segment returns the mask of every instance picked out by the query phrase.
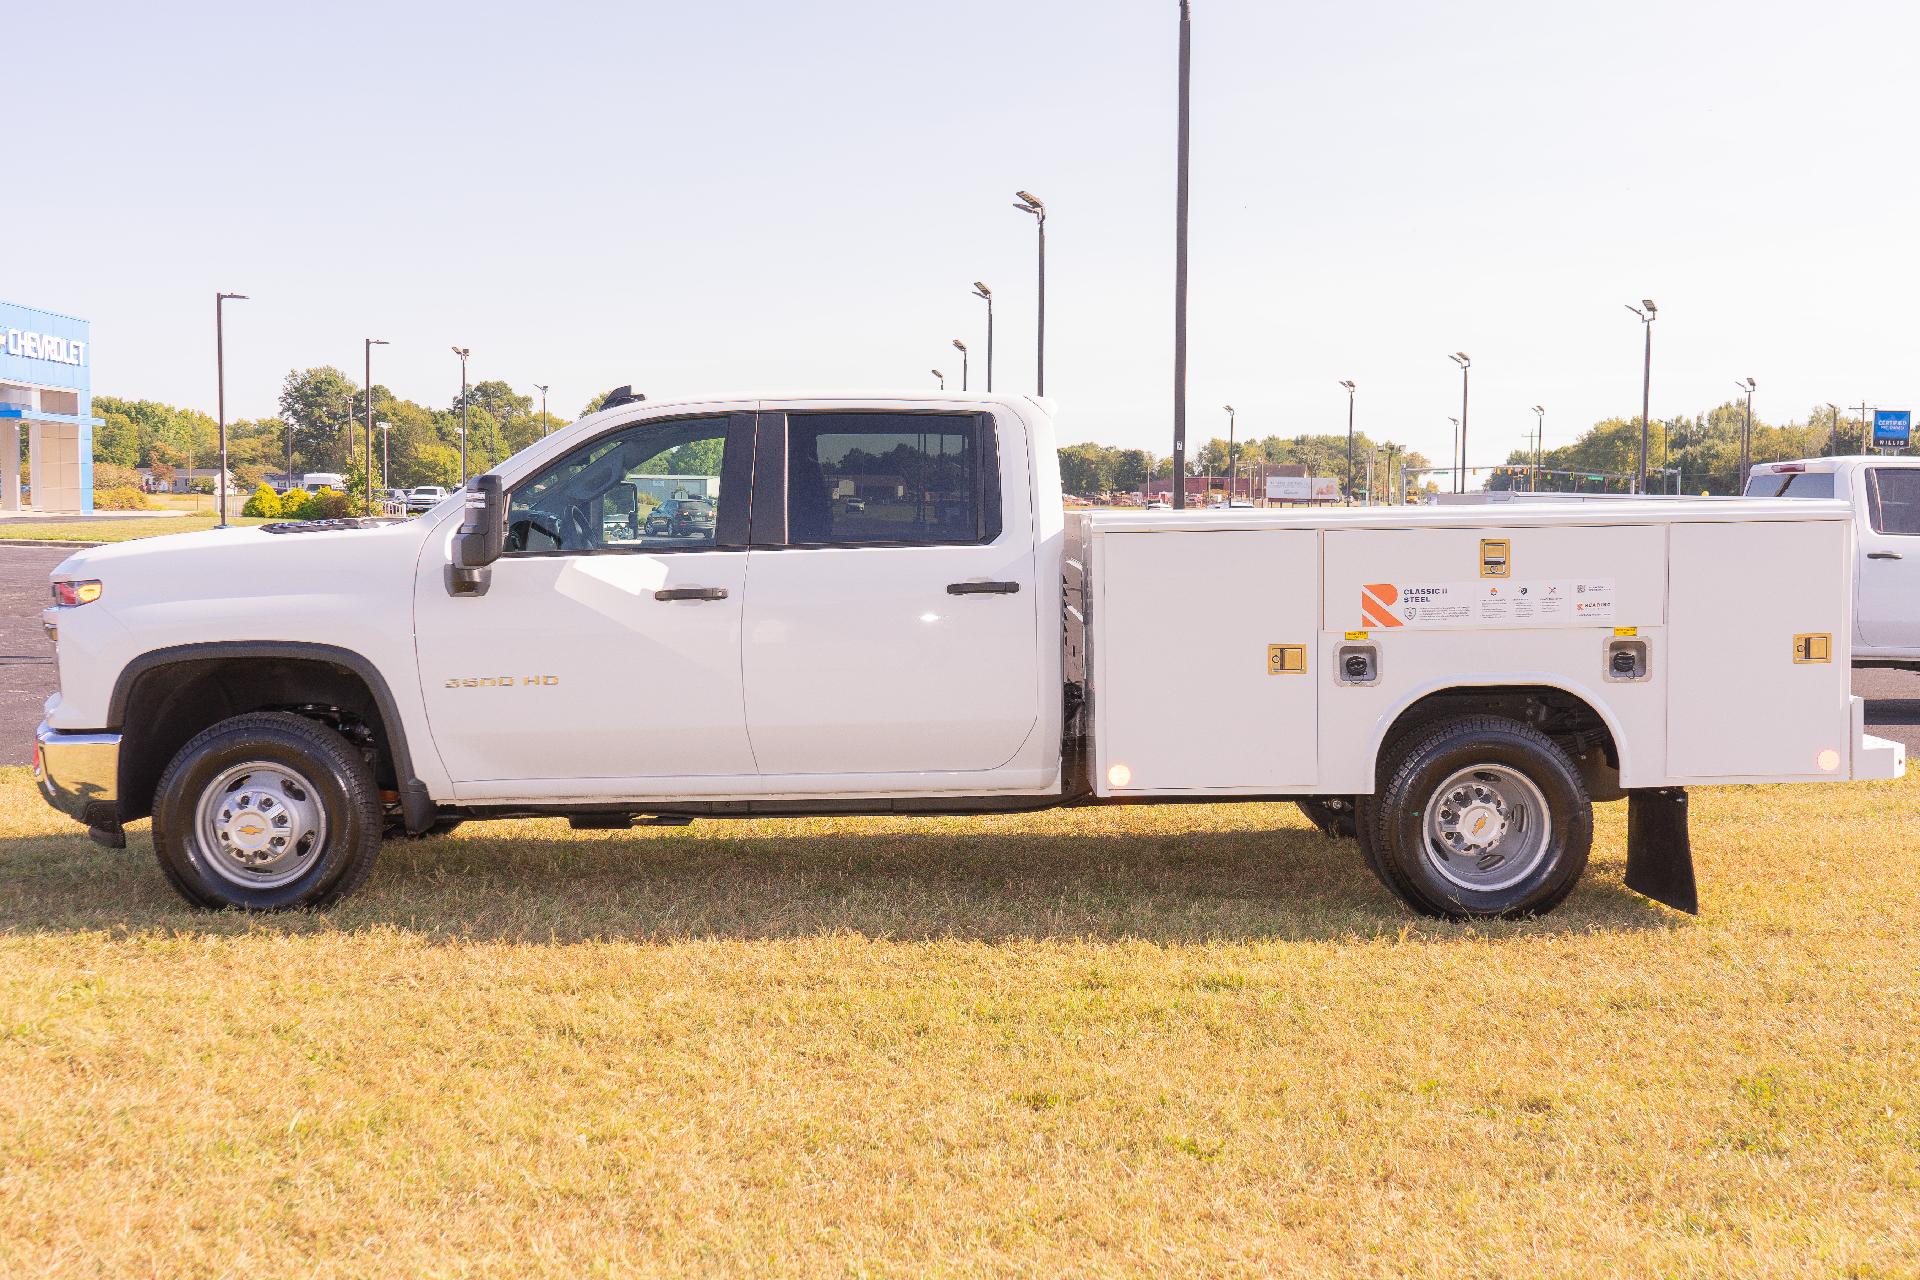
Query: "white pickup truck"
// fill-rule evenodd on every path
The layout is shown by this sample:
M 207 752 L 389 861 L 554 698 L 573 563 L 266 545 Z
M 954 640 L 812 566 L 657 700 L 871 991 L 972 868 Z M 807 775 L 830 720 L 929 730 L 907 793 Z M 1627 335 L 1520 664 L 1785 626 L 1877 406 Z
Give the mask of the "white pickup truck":
M 1836 500 L 1846 502 L 1854 521 L 1857 564 L 1854 583 L 1853 665 L 1867 667 L 1894 667 L 1920 671 L 1920 457 L 1839 456 L 1753 465 L 1745 492 L 1748 497 Z
M 164 872 L 190 902 L 261 910 L 328 903 L 365 880 L 385 834 L 425 835 L 467 818 L 560 815 L 583 827 L 627 827 L 637 818 L 1009 811 L 1072 804 L 1296 799 L 1328 834 L 1354 834 L 1379 880 L 1414 910 L 1455 918 L 1545 912 L 1569 894 L 1588 862 L 1593 800 L 1629 799 L 1628 884 L 1681 909 L 1696 910 L 1684 788 L 1731 783 L 1888 779 L 1904 772 L 1902 748 L 1867 735 L 1846 669 L 1854 529 L 1840 503 L 1676 501 L 1512 508 L 1063 513 L 1049 407 L 1023 397 L 943 395 L 715 399 L 616 404 L 538 442 L 419 519 L 269 525 L 166 537 L 77 552 L 51 575 L 59 684 L 38 734 L 35 769 L 45 796 L 113 848 L 147 815 Z M 712 506 L 707 520 L 651 520 L 665 506 Z M 1195 701 L 1233 710 L 1216 724 L 1194 724 Z

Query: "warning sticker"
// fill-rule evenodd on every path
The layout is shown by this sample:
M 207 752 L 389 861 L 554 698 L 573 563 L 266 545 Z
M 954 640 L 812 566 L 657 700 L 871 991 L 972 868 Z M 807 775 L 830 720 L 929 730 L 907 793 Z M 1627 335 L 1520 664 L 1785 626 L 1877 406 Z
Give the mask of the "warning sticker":
M 1574 626 L 1613 622 L 1615 605 L 1614 580 L 1480 580 L 1432 584 L 1367 584 L 1362 587 L 1360 603 L 1361 625 L 1376 628 L 1405 628 Z

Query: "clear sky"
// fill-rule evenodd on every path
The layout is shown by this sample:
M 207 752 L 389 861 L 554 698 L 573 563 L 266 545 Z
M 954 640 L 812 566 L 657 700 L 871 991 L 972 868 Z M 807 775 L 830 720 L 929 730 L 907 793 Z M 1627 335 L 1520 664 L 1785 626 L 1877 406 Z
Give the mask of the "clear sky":
M 108 3 L 5 8 L 7 195 L 0 217 L 0 297 L 92 319 L 96 391 L 214 408 L 212 294 L 222 288 L 253 296 L 229 307 L 229 415 L 269 415 L 288 368 L 330 362 L 359 375 L 363 336 L 383 337 L 374 375 L 404 397 L 444 404 L 459 387 L 453 343 L 471 346 L 473 377 L 548 384 L 561 415 L 627 380 L 654 396 L 722 389 L 931 387 L 933 366 L 960 374 L 954 336 L 975 348 L 975 387 L 984 380 L 984 314 L 969 282 L 983 278 L 997 293 L 996 390 L 1032 389 L 1034 225 L 1009 202 L 1024 187 L 1049 204 L 1049 382 L 1066 439 L 1170 449 L 1175 0 L 1063 0 L 466 4 Z M 1358 381 L 1360 425 L 1442 457 L 1460 397 L 1454 349 L 1473 356 L 1473 461 L 1501 461 L 1546 404 L 1549 446 L 1606 415 L 1638 412 L 1641 330 L 1623 303 L 1655 298 L 1654 415 L 1702 412 L 1753 375 L 1763 418 L 1803 417 L 1816 402 L 1909 407 L 1919 398 L 1920 176 L 1916 143 L 1920 5 L 1888 2 L 1309 3 L 1195 0 L 1191 436 L 1223 433 L 1230 400 L 1247 435 L 1345 429 L 1344 377 Z

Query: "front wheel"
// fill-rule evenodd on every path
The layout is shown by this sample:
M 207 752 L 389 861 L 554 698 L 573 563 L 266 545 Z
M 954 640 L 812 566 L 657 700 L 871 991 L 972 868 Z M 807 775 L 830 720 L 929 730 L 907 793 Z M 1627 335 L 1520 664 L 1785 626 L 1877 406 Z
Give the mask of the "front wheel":
M 326 905 L 363 884 L 380 846 L 382 815 L 379 793 L 369 765 L 356 748 L 331 728 L 289 713 L 263 712 L 236 716 L 200 732 L 176 754 L 157 784 L 153 818 L 154 847 L 163 871 L 178 892 L 195 906 L 263 911 Z
M 1369 802 L 1361 825 L 1371 867 L 1386 886 L 1417 912 L 1445 918 L 1511 917 L 1548 912 L 1570 893 L 1586 867 L 1592 836 L 1592 804 L 1575 764 L 1551 739 L 1519 721 L 1495 717 L 1473 717 L 1445 722 L 1394 746 L 1382 772 L 1387 782 Z

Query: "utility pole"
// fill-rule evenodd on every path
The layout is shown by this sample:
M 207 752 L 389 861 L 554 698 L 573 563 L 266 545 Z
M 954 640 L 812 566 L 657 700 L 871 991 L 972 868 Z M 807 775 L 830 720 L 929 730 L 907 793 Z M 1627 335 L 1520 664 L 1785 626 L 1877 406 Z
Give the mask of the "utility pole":
M 1542 446 L 1545 407 L 1537 405 L 1532 407 L 1537 416 L 1534 455 L 1534 466 L 1530 469 L 1529 492 L 1537 492 L 1537 479 L 1542 460 Z
M 1839 446 L 1838 437 L 1838 427 L 1841 411 L 1839 406 L 1830 402 L 1825 402 L 1831 414 L 1828 450 L 1829 455 L 1837 455 Z
M 246 296 L 233 293 L 216 293 L 216 330 L 218 399 L 219 471 L 219 526 L 225 528 L 227 524 L 228 453 L 224 399 L 224 346 L 223 307 L 226 300 L 246 300 Z
M 366 429 L 364 466 L 365 470 L 365 492 L 366 514 L 372 516 L 373 470 L 373 458 L 372 439 L 374 427 L 371 391 L 370 354 L 372 345 L 388 345 L 387 341 L 368 338 L 364 340 L 363 350 L 365 365 L 365 415 Z
M 1746 394 L 1746 412 L 1741 441 L 1740 458 L 1736 489 L 1736 494 L 1745 494 L 1751 467 L 1752 399 L 1756 384 L 1754 379 L 1749 376 L 1742 382 L 1737 380 L 1735 385 Z
M 1657 315 L 1657 307 L 1653 300 L 1643 298 L 1641 307 L 1625 304 L 1628 309 L 1640 317 L 1645 333 L 1645 354 L 1643 368 L 1643 407 L 1638 458 L 1633 493 L 1645 495 L 1648 463 L 1651 342 L 1651 325 Z
M 1229 404 L 1222 407 L 1229 415 L 1228 474 L 1228 502 L 1230 507 L 1236 491 L 1235 438 L 1236 410 Z
M 1466 493 L 1466 466 L 1469 379 L 1470 359 L 1464 351 L 1452 353 L 1450 357 L 1461 367 L 1463 379 L 1462 386 L 1462 412 L 1457 424 L 1459 433 L 1457 452 L 1458 469 L 1455 474 L 1455 493 Z
M 1176 510 L 1185 508 L 1187 341 L 1189 186 L 1191 0 L 1179 0 L 1176 196 L 1176 239 L 1174 349 L 1174 435 L 1172 463 L 1176 482 L 1173 505 Z
M 1349 392 L 1349 417 L 1347 435 L 1346 484 L 1346 502 L 1351 506 L 1353 499 L 1354 465 L 1354 407 L 1356 384 L 1353 380 L 1342 380 L 1338 383 Z
M 470 354 L 470 348 L 455 346 L 450 349 L 460 358 L 462 370 L 460 445 L 461 485 L 465 486 L 468 479 L 468 457 L 467 453 L 468 431 L 468 358 Z
M 1861 440 L 1860 453 L 1864 455 L 1870 453 L 1869 434 L 1866 417 L 1869 407 L 1864 401 L 1861 405 L 1853 407 L 1859 410 L 1861 417 Z
M 993 300 L 991 291 L 984 283 L 976 281 L 973 286 L 975 295 L 983 299 L 987 305 L 987 344 L 986 389 L 990 394 L 993 389 L 993 363 L 994 341 Z

